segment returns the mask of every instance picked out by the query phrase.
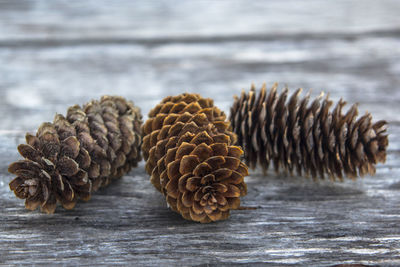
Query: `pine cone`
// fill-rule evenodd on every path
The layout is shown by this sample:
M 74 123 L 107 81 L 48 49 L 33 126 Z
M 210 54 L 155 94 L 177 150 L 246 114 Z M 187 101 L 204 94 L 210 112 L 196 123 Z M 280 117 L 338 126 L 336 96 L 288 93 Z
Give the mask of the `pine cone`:
M 196 94 L 184 94 L 173 97 L 168 97 L 150 111 L 149 116 L 143 127 L 144 136 L 142 149 L 146 164 L 146 170 L 151 176 L 151 183 L 165 195 L 167 202 L 171 209 L 179 213 L 186 219 L 206 223 L 228 218 L 230 209 L 237 209 L 240 204 L 240 197 L 245 195 L 247 191 L 244 176 L 248 175 L 247 166 L 240 161 L 240 156 L 243 152 L 239 147 L 230 145 L 236 141 L 236 135 L 230 131 L 230 124 L 226 119 L 225 114 L 215 107 L 211 99 L 205 99 Z
M 342 109 L 346 102 L 340 100 L 331 112 L 330 108 L 333 103 L 328 98 L 322 99 L 322 94 L 309 105 L 310 94 L 299 101 L 300 88 L 287 100 L 289 91 L 285 88 L 281 94 L 277 94 L 276 83 L 268 93 L 264 84 L 257 96 L 253 85 L 249 93 L 242 92 L 240 98 L 236 97 L 231 110 L 230 118 L 234 131 L 238 136 L 238 144 L 244 148 L 245 156 L 245 161 L 252 169 L 259 163 L 265 173 L 271 160 L 277 173 L 281 168 L 293 174 L 295 168 L 298 175 L 306 174 L 308 176 L 324 178 L 326 173 L 331 179 L 343 179 L 344 174 L 353 179 L 359 175 L 374 174 L 376 170 L 374 165 L 380 162 L 385 162 L 388 139 L 386 132 L 387 121 L 372 122 L 372 116 L 368 113 L 356 119 L 358 114 L 357 105 L 353 105 L 346 114 L 342 114 Z
M 52 123 L 43 123 L 39 128 L 35 136 L 28 133 L 26 137 L 27 144 L 20 144 L 18 148 L 19 152 L 25 159 L 12 163 L 9 167 L 9 172 L 18 176 L 10 182 L 10 188 L 18 198 L 26 199 L 25 204 L 27 209 L 34 210 L 39 206 L 45 213 L 54 213 L 58 201 L 65 209 L 72 209 L 79 198 L 85 201 L 90 199 L 91 193 L 101 187 L 108 185 L 112 180 L 120 177 L 126 173 L 140 161 L 141 130 L 142 118 L 140 111 L 132 102 L 128 102 L 122 97 L 103 96 L 100 101 L 91 101 L 82 108 L 77 105 L 69 107 L 66 118 L 58 113 Z

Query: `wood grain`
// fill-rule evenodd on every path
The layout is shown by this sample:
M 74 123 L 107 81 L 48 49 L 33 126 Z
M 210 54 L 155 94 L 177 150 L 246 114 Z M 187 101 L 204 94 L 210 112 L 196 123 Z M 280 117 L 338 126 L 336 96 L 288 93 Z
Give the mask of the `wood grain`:
M 400 40 L 400 1 L 306 1 L 260 1 L 251 4 L 247 1 L 148 1 L 140 3 L 131 1 L 57 1 L 0 0 L 0 228 L 0 265 L 7 265 L 77 265 L 211 265 L 226 266 L 248 264 L 323 266 L 348 263 L 387 266 L 400 265 Z M 325 181 L 315 182 L 303 177 L 288 177 L 270 172 L 266 178 L 257 169 L 248 177 L 249 193 L 243 200 L 243 205 L 258 209 L 234 211 L 228 221 L 204 225 L 183 220 L 167 208 L 164 199 L 151 185 L 143 163 L 122 179 L 99 192 L 88 203 L 79 203 L 72 212 L 59 208 L 53 216 L 25 210 L 22 201 L 15 198 L 7 186 L 12 177 L 7 171 L 8 164 L 20 158 L 16 149 L 27 131 L 34 132 L 41 122 L 52 120 L 55 113 L 65 113 L 67 106 L 86 102 L 103 94 L 122 95 L 134 101 L 145 114 L 166 95 L 190 91 L 214 98 L 216 105 L 228 112 L 234 96 L 253 82 L 259 86 L 264 82 L 270 85 L 276 81 L 293 89 L 300 87 L 313 89 L 312 94 L 317 95 L 322 89 L 335 100 L 342 97 L 350 104 L 358 101 L 361 115 L 368 110 L 376 120 L 385 119 L 389 121 L 390 142 L 386 165 L 377 165 L 377 176 L 340 183 Z

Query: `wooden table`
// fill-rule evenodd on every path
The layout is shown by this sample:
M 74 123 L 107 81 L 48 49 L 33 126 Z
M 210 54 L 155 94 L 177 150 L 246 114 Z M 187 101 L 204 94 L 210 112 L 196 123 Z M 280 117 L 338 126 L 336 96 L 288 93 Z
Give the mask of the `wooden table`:
M 368 265 L 400 265 L 400 15 L 400 0 L 321 1 L 142 1 L 57 1 L 0 0 L 0 264 L 121 265 L 213 265 L 224 266 L 251 264 L 326 266 L 343 263 L 360 263 Z M 7 171 L 8 164 L 20 158 L 16 149 L 17 144 L 24 141 L 25 131 L 34 132 L 42 121 L 52 121 L 55 112 L 64 113 L 69 105 L 86 102 L 103 94 L 122 95 L 134 101 L 145 114 L 166 95 L 195 92 L 215 99 L 215 104 L 228 112 L 234 96 L 253 82 L 259 87 L 264 81 L 270 86 L 276 81 L 291 88 L 313 88 L 312 95 L 318 95 L 321 90 L 330 93 L 332 99 L 339 100 L 341 96 L 350 103 L 360 102 L 360 113 L 371 112 L 375 120 L 385 119 L 389 121 L 390 142 L 386 165 L 377 165 L 377 174 L 373 177 L 336 183 L 324 180 L 317 183 L 308 178 L 279 176 L 271 171 L 266 178 L 257 169 L 247 178 L 249 192 L 241 203 L 258 209 L 234 211 L 229 220 L 205 225 L 186 221 L 168 209 L 162 196 L 151 185 L 142 163 L 128 175 L 94 195 L 88 203 L 79 203 L 72 212 L 58 208 L 53 216 L 25 210 L 23 201 L 15 198 L 7 186 L 12 177 Z

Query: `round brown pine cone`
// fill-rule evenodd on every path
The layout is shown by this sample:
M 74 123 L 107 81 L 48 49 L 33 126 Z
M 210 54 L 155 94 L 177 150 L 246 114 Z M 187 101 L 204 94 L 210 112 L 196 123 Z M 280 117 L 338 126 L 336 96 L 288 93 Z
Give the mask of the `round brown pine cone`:
M 20 144 L 18 148 L 19 152 L 25 159 L 12 163 L 9 167 L 9 172 L 18 176 L 10 182 L 10 188 L 18 198 L 25 199 L 25 205 L 27 209 L 34 210 L 40 206 L 41 210 L 47 213 L 54 213 L 58 201 L 65 209 L 72 209 L 79 198 L 85 201 L 89 200 L 92 192 L 101 187 L 108 185 L 112 180 L 120 177 L 126 173 L 140 161 L 141 131 L 142 117 L 139 109 L 122 97 L 103 96 L 100 101 L 92 101 L 82 107 L 76 105 L 69 108 L 66 117 L 59 114 L 55 116 L 53 123 L 43 123 L 39 128 L 36 135 L 26 134 L 26 144 Z
M 327 97 L 323 99 L 323 93 L 309 104 L 310 94 L 299 100 L 300 89 L 296 90 L 287 101 L 289 91 L 285 88 L 281 94 L 277 93 L 277 83 L 268 92 L 264 84 L 258 95 L 253 85 L 249 93 L 242 92 L 241 97 L 236 97 L 231 110 L 230 118 L 234 131 L 238 136 L 238 144 L 243 147 L 245 154 L 245 161 L 254 169 L 258 162 L 265 172 L 268 168 L 270 161 L 274 163 L 275 171 L 279 172 L 280 168 L 293 174 L 295 168 L 298 175 L 304 174 L 322 178 L 327 175 L 333 180 L 338 179 L 342 181 L 344 174 L 351 178 L 376 173 L 375 165 L 379 162 L 385 162 L 388 143 L 388 137 L 386 133 L 387 121 L 372 122 L 372 116 L 368 113 L 358 118 L 357 105 L 353 105 L 346 113 L 342 115 L 342 109 L 346 102 L 340 100 L 332 110 L 329 110 L 333 103 Z
M 229 218 L 229 210 L 236 209 L 240 206 L 240 197 L 245 195 L 247 191 L 244 176 L 248 175 L 247 165 L 240 161 L 240 157 L 243 152 L 239 147 L 231 145 L 236 141 L 236 135 L 231 132 L 229 123 L 224 113 L 214 106 L 212 99 L 205 99 L 196 94 L 183 94 L 172 97 L 168 97 L 150 111 L 149 116 L 143 127 L 144 135 L 142 149 L 146 164 L 146 170 L 151 176 L 151 183 L 165 195 L 167 202 L 171 209 L 179 213 L 186 219 L 205 223 Z

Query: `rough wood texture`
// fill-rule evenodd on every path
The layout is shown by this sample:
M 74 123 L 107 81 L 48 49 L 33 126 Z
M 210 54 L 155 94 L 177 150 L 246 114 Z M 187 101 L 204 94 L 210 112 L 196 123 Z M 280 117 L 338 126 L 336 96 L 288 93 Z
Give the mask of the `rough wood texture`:
M 257 1 L 148 1 L 141 3 L 134 1 L 56 1 L 0 0 L 0 7 L 0 194 L 0 264 L 93 264 L 190 265 L 216 264 L 220 265 L 253 264 L 324 266 L 342 263 L 356 263 L 386 265 L 400 265 L 400 104 L 400 36 L 400 1 Z M 249 193 L 243 200 L 243 205 L 258 208 L 233 212 L 230 220 L 206 225 L 186 221 L 168 209 L 162 196 L 151 185 L 143 163 L 129 175 L 98 193 L 87 203 L 79 203 L 72 212 L 59 208 L 54 216 L 25 210 L 22 201 L 15 198 L 7 186 L 12 177 L 7 172 L 7 165 L 18 158 L 16 145 L 21 142 L 26 131 L 34 131 L 42 121 L 52 121 L 55 112 L 62 113 L 72 104 L 86 102 L 103 94 L 121 95 L 133 100 L 145 114 L 166 95 L 192 91 L 215 99 L 215 104 L 227 112 L 233 96 L 254 82 L 258 85 L 265 81 L 270 85 L 276 81 L 294 88 L 313 88 L 313 96 L 323 90 L 330 93 L 333 101 L 342 97 L 350 103 L 359 102 L 361 112 L 369 110 L 376 120 L 385 119 L 389 121 L 390 142 L 387 163 L 378 167 L 376 176 L 342 183 L 318 182 L 300 177 L 275 176 L 271 170 L 269 177 L 262 177 L 261 171 L 253 171 L 248 179 Z

